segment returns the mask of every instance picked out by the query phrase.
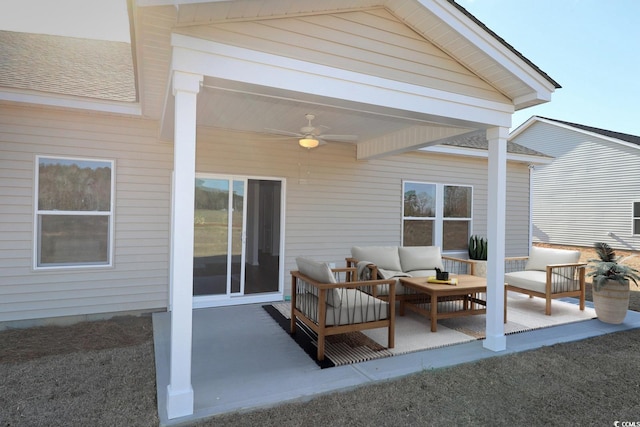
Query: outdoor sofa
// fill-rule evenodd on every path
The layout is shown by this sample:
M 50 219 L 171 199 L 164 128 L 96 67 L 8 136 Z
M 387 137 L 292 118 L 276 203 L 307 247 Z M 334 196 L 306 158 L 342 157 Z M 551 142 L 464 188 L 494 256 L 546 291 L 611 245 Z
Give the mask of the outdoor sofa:
M 388 348 L 394 348 L 395 322 L 395 280 L 356 280 L 356 268 L 343 268 L 331 269 L 327 263 L 320 262 L 300 257 L 296 259 L 298 270 L 291 272 L 292 279 L 291 306 L 291 321 L 290 330 L 293 335 L 296 331 L 296 320 L 298 319 L 317 334 L 317 360 L 322 361 L 325 356 L 325 337 L 332 335 L 384 327 L 388 328 Z M 387 286 L 391 291 L 391 296 L 387 302 L 362 291 L 373 286 Z
M 538 297 L 546 299 L 545 315 L 551 315 L 551 303 L 552 299 L 568 297 L 578 297 L 580 310 L 585 310 L 585 271 L 586 263 L 579 263 L 580 251 L 548 248 L 532 246 L 529 257 L 511 257 L 505 259 L 505 286 L 508 291 L 523 293 L 533 297 Z
M 423 277 L 436 276 L 436 268 L 455 274 L 473 274 L 473 261 L 445 256 L 441 254 L 440 246 L 352 246 L 351 251 L 351 257 L 346 258 L 347 267 L 356 267 L 360 279 L 369 278 L 393 279 L 395 283 L 395 298 L 400 301 L 405 298 L 409 298 L 414 294 L 407 291 L 399 282 L 400 277 Z M 384 299 L 389 298 L 390 288 L 386 285 L 379 285 L 368 290 L 371 295 Z

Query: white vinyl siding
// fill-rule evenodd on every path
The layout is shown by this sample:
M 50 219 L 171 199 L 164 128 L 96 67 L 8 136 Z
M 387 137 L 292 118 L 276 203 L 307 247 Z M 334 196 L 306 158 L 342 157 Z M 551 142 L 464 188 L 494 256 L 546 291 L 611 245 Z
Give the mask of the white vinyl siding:
M 278 19 L 269 19 L 179 28 L 175 32 L 196 37 L 338 68 L 415 84 L 496 101 L 506 101 L 505 97 L 488 84 L 446 54 L 440 49 L 413 31 L 387 11 L 381 8 L 371 10 Z
M 86 113 L 54 111 L 32 107 L 0 106 L 0 254 L 0 321 L 109 313 L 133 310 L 152 310 L 166 308 L 168 295 L 170 193 L 170 178 L 172 166 L 172 145 L 157 141 L 157 124 L 146 120 L 102 116 Z M 36 154 L 48 157 L 69 157 L 113 160 L 118 169 L 115 175 L 115 215 L 112 267 L 95 267 L 88 269 L 33 270 L 34 249 L 35 169 Z
M 0 321 L 166 308 L 169 294 L 169 271 L 171 176 L 173 165 L 173 144 L 157 140 L 157 123 L 149 120 L 57 111 L 36 108 L 0 106 L 0 231 Z M 200 128 L 197 132 L 197 172 L 283 179 L 285 186 L 285 265 L 284 270 L 285 296 L 290 290 L 290 270 L 295 269 L 295 257 L 306 256 L 343 265 L 353 245 L 400 245 L 402 232 L 402 184 L 404 180 L 434 182 L 473 187 L 473 234 L 486 234 L 487 159 L 418 152 L 365 161 L 355 160 L 355 145 L 347 143 L 329 143 L 312 150 L 301 149 L 295 140 L 275 140 L 258 135 Z M 36 155 L 113 159 L 117 168 L 115 188 L 115 224 L 113 267 L 84 270 L 34 271 L 32 265 L 33 253 L 34 171 Z M 507 255 L 526 255 L 528 241 L 528 209 L 528 170 L 526 165 L 510 162 L 508 166 Z
M 551 164 L 536 167 L 533 173 L 533 199 L 532 203 L 533 241 L 547 243 L 591 247 L 595 241 L 608 242 L 613 248 L 640 250 L 640 235 L 633 235 L 632 201 L 640 200 L 640 147 L 559 125 L 542 122 L 536 122 L 512 139 L 514 142 L 555 157 Z
M 237 134 L 211 129 L 199 129 L 196 172 L 280 177 L 286 179 L 285 282 L 285 295 L 289 292 L 290 278 L 289 271 L 295 269 L 295 257 L 303 256 L 343 265 L 353 245 L 400 245 L 402 236 L 402 184 L 404 180 L 427 182 L 441 181 L 450 185 L 473 186 L 473 234 L 486 235 L 487 217 L 487 160 L 438 154 L 417 152 L 366 161 L 356 161 L 355 156 L 355 145 L 347 143 L 329 143 L 313 150 L 300 149 L 295 140 L 270 140 L 258 137 L 241 143 L 239 138 L 246 138 L 247 134 Z M 528 205 L 529 184 L 527 164 L 508 163 L 508 194 L 507 223 L 507 256 L 527 255 L 529 226 Z
M 201 38 L 235 46 L 253 49 L 287 57 L 409 83 L 493 101 L 511 103 L 503 93 L 477 76 L 450 56 L 415 32 L 383 8 L 372 8 L 367 10 L 321 15 L 298 16 L 280 19 L 262 19 L 204 25 L 175 26 L 176 8 L 172 6 L 137 8 L 141 27 L 137 34 L 136 43 L 144 60 L 140 62 L 143 86 L 140 91 L 143 110 L 150 117 L 157 119 L 161 118 L 171 58 L 171 50 L 168 41 L 172 32 Z M 489 65 L 486 57 L 482 55 L 474 59 L 486 69 Z M 198 8 L 217 7 L 225 8 L 229 5 L 221 4 L 197 5 Z M 188 10 L 190 5 L 184 5 L 179 11 Z M 470 51 L 464 51 L 465 58 L 469 59 Z M 218 18 L 223 19 L 225 14 L 219 14 Z M 194 19 L 201 15 L 196 11 Z

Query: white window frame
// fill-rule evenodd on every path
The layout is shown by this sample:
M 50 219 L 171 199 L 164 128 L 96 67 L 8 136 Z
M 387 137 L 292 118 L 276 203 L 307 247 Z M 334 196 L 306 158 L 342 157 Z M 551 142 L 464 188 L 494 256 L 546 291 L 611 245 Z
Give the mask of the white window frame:
M 50 155 L 36 155 L 35 159 L 34 186 L 34 200 L 33 207 L 34 211 L 33 230 L 33 270 L 83 269 L 108 268 L 113 267 L 114 245 L 115 181 L 115 161 L 107 159 L 71 157 Z M 71 211 L 49 210 L 39 210 L 39 167 L 41 159 L 64 160 L 82 162 L 98 162 L 110 164 L 111 171 L 110 194 L 110 211 Z M 107 259 L 107 263 L 74 263 L 38 265 L 40 254 L 40 247 L 41 241 L 39 233 L 39 222 L 40 217 L 46 215 L 67 215 L 82 216 L 87 215 L 96 216 L 109 216 L 109 221 Z
M 638 216 L 635 215 L 635 208 L 637 203 L 639 205 L 638 209 L 640 212 L 640 201 L 632 201 L 631 216 L 632 214 L 632 235 L 636 236 L 640 235 L 640 227 L 638 227 L 637 231 L 635 225 L 636 221 L 640 221 L 640 215 Z
M 473 233 L 473 200 L 474 186 L 466 184 L 443 183 L 409 180 L 402 180 L 401 209 L 401 241 L 404 246 L 404 220 L 427 220 L 434 221 L 433 236 L 433 245 L 443 248 L 443 239 L 444 233 L 443 229 L 444 221 L 465 221 L 469 222 L 469 238 Z M 404 196 L 407 183 L 412 184 L 435 185 L 435 197 L 436 201 L 435 212 L 435 217 L 413 217 L 405 216 L 404 209 Z M 444 188 L 448 186 L 461 187 L 466 187 L 471 189 L 471 217 L 467 218 L 444 218 Z M 454 251 L 446 251 L 450 253 L 457 253 L 463 250 L 456 250 Z

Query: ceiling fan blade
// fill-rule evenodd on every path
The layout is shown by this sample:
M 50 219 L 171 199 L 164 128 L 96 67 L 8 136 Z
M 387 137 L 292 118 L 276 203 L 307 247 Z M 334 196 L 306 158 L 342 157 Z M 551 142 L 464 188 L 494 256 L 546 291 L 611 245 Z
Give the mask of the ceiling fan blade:
M 276 129 L 265 128 L 264 131 L 271 134 L 282 135 L 294 137 L 303 137 L 304 135 L 299 133 Z
M 320 135 L 320 137 L 326 140 L 339 141 L 347 142 L 352 141 L 357 141 L 359 136 L 355 135 L 328 135 L 322 134 L 324 135 Z

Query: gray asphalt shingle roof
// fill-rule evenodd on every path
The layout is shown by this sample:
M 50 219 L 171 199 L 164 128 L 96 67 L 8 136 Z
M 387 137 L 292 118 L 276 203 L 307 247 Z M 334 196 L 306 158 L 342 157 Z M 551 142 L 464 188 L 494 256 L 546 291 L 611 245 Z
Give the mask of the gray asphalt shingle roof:
M 488 141 L 486 137 L 486 131 L 480 130 L 447 139 L 441 142 L 441 145 L 453 146 L 467 148 L 488 150 Z M 513 154 L 528 155 L 542 157 L 549 157 L 547 155 L 515 143 L 508 141 L 507 144 L 507 152 Z
M 131 45 L 128 43 L 16 32 L 0 31 L 0 87 L 32 90 L 51 93 L 114 101 L 133 102 L 137 100 Z

